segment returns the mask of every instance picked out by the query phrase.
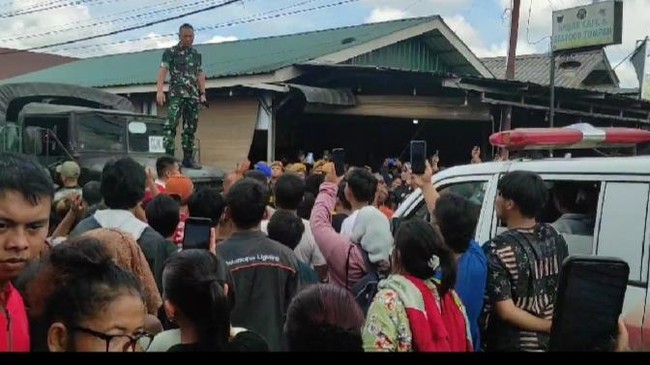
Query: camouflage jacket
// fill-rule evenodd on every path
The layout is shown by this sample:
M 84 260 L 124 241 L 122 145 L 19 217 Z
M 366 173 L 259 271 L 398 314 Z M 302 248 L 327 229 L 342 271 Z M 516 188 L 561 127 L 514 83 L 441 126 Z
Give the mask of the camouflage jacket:
M 169 98 L 199 98 L 199 92 L 198 77 L 202 71 L 202 56 L 195 48 L 183 49 L 179 44 L 168 49 L 163 53 L 161 67 L 166 67 L 170 74 Z

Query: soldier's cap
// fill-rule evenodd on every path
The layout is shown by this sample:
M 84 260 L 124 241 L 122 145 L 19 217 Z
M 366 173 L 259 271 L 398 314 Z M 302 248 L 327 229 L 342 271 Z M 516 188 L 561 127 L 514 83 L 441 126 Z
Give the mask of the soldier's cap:
M 169 177 L 165 187 L 164 194 L 167 195 L 173 196 L 173 195 L 177 196 L 180 200 L 181 205 L 185 205 L 191 196 L 194 190 L 194 185 L 190 178 L 184 175 L 174 175 Z
M 80 168 L 78 164 L 76 162 L 72 161 L 67 161 L 62 164 L 58 166 L 57 166 L 56 170 L 62 177 L 69 178 L 78 178 L 80 175 Z

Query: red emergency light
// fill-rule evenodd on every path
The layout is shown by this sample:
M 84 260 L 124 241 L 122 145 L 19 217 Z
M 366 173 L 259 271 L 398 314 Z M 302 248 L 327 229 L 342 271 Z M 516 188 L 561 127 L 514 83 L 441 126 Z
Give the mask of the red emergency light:
M 650 142 L 650 131 L 640 129 L 615 127 L 605 128 L 597 128 L 585 123 L 559 128 L 523 128 L 494 133 L 489 138 L 491 145 L 510 150 L 559 149 L 581 149 L 601 147 L 631 147 L 644 142 Z

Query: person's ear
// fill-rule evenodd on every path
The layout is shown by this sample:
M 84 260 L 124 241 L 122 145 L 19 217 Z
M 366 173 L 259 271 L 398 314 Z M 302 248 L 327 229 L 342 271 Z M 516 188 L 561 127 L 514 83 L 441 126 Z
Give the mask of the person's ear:
M 48 330 L 47 336 L 47 340 L 48 348 L 50 352 L 65 352 L 68 347 L 68 330 L 64 324 L 59 322 L 57 322 L 52 324 Z
M 164 309 L 167 317 L 169 321 L 174 322 L 177 313 L 176 308 L 170 301 L 166 299 L 163 303 Z

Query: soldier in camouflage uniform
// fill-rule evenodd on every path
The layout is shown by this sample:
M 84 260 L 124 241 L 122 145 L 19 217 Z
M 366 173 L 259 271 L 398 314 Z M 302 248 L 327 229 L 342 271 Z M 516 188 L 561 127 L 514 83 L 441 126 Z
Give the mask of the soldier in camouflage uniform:
M 164 52 L 158 77 L 157 100 L 159 105 L 165 104 L 165 95 L 163 91 L 163 87 L 167 72 L 169 70 L 170 78 L 168 116 L 164 128 L 164 143 L 167 154 L 174 156 L 176 133 L 179 117 L 183 117 L 183 129 L 182 138 L 183 158 L 182 165 L 189 168 L 201 168 L 194 158 L 194 136 L 198 125 L 199 103 L 206 103 L 205 86 L 205 76 L 202 69 L 202 58 L 200 53 L 192 46 L 194 38 L 194 31 L 192 26 L 184 23 L 179 30 L 180 42 Z

